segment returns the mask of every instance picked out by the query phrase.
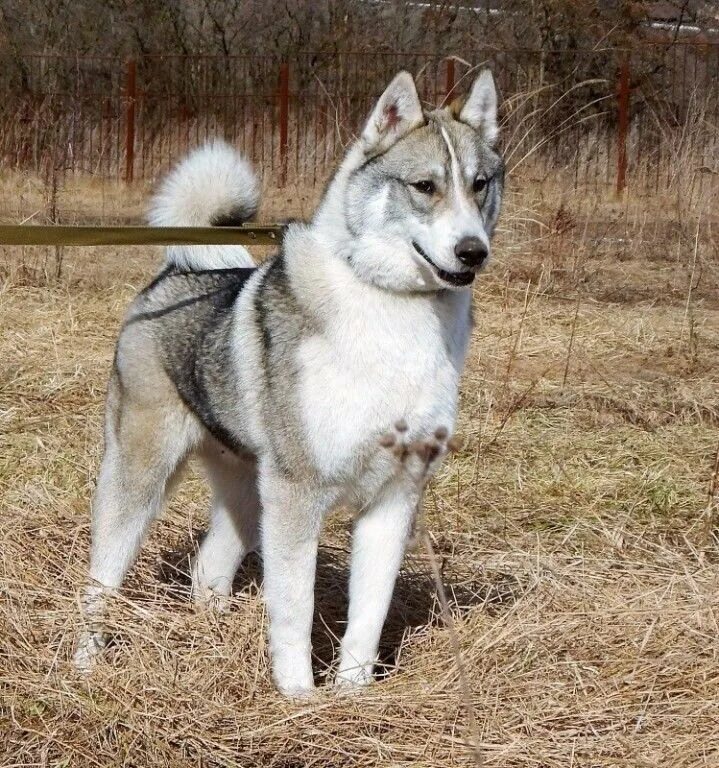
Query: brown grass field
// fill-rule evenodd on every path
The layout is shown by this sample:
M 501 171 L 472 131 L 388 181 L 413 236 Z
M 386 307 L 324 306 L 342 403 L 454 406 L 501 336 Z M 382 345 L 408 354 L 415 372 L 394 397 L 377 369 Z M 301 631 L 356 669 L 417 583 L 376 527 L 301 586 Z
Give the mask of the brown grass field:
M 719 511 L 716 504 L 719 426 L 719 244 L 715 220 L 666 200 L 583 203 L 579 197 L 523 185 L 515 180 L 496 245 L 496 260 L 476 285 L 475 331 L 460 403 L 463 447 L 446 465 L 427 493 L 425 518 L 452 616 L 443 615 L 430 561 L 422 545 L 408 553 L 382 640 L 383 680 L 353 696 L 339 696 L 327 684 L 345 613 L 349 521 L 340 514 L 330 520 L 320 549 L 314 642 L 319 689 L 314 699 L 298 704 L 279 697 L 269 680 L 260 562 L 253 558 L 237 576 L 231 613 L 220 617 L 193 609 L 187 598 L 186 564 L 205 522 L 207 496 L 201 479 L 192 473 L 155 529 L 114 610 L 115 648 L 87 679 L 70 666 L 89 541 L 89 504 L 100 455 L 104 386 L 123 309 L 157 267 L 162 254 L 145 249 L 65 249 L 58 275 L 56 253 L 41 249 L 6 249 L 0 256 L 0 757 L 1 766 L 277 766 L 446 766 L 559 767 L 719 766 Z M 99 217 L 136 215 L 142 192 L 84 192 Z M 262 216 L 268 220 L 312 211 L 313 194 L 289 190 L 271 195 Z M 471 695 L 463 695 L 458 661 L 465 672 Z

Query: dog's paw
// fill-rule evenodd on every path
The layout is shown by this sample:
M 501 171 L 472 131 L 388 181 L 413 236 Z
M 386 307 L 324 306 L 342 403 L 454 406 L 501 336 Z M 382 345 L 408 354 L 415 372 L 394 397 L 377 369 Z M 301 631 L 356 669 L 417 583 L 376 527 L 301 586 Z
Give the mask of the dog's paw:
M 372 665 L 356 665 L 344 668 L 340 667 L 335 677 L 334 686 L 344 692 L 349 692 L 356 691 L 365 687 L 373 682 Z
M 73 658 L 73 664 L 76 670 L 85 674 L 90 672 L 97 657 L 103 653 L 110 640 L 110 635 L 104 632 L 98 631 L 84 633 L 79 639 Z
M 310 648 L 302 649 L 289 645 L 275 645 L 271 651 L 271 661 L 273 681 L 281 694 L 291 699 L 305 699 L 313 695 L 315 687 L 311 662 Z
M 291 674 L 278 674 L 276 671 L 273 675 L 275 684 L 279 692 L 287 698 L 299 700 L 307 699 L 313 696 L 316 690 L 313 679 L 305 675 Z
M 221 592 L 208 587 L 193 585 L 191 593 L 191 598 L 196 608 L 201 611 L 207 611 L 214 614 L 223 615 L 230 612 L 230 607 L 231 595 L 225 592 Z
M 281 695 L 288 699 L 296 701 L 305 701 L 313 697 L 316 692 L 315 686 L 309 687 L 290 685 L 282 687 L 278 685 L 277 688 Z
M 397 421 L 392 430 L 381 437 L 379 442 L 382 447 L 390 451 L 402 467 L 414 478 L 418 481 L 423 481 L 431 476 L 447 453 L 457 451 L 459 446 L 458 441 L 449 435 L 448 429 L 443 426 L 438 426 L 431 437 L 421 440 L 408 441 L 409 428 L 405 420 Z
M 202 566 L 200 558 L 196 558 L 192 566 L 191 579 L 192 583 L 190 597 L 196 608 L 216 614 L 227 614 L 230 610 L 230 606 L 232 583 L 232 579 L 215 574 L 207 565 Z

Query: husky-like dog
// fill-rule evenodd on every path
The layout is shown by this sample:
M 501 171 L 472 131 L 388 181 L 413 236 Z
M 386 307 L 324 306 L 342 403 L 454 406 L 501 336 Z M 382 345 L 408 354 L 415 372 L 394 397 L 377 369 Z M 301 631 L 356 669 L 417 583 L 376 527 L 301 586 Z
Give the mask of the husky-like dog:
M 193 453 L 204 463 L 213 494 L 210 527 L 192 567 L 194 599 L 227 601 L 236 570 L 248 551 L 261 547 L 273 678 L 282 693 L 301 696 L 314 688 L 310 645 L 316 555 L 323 517 L 340 503 L 356 510 L 351 563 L 349 615 L 336 677 L 338 684 L 362 684 L 371 680 L 382 627 L 425 482 L 441 462 L 456 417 L 458 388 L 471 329 L 471 284 L 486 262 L 503 192 L 503 161 L 492 148 L 497 136 L 497 96 L 490 72 L 478 75 L 464 101 L 424 113 L 411 75 L 402 71 L 389 84 L 340 166 L 311 222 L 289 224 L 279 252 L 256 269 L 244 247 L 169 247 L 166 267 L 133 302 L 120 333 L 107 398 L 104 454 L 93 506 L 90 582 L 83 601 L 89 628 L 76 650 L 76 664 L 85 668 L 107 640 L 101 622 L 105 594 L 119 588 L 184 461 Z M 247 162 L 226 145 L 216 143 L 193 153 L 167 178 L 156 199 L 150 221 L 158 225 L 229 225 L 248 220 L 258 208 L 259 185 Z M 419 472 L 381 445 L 383 438 L 399 421 L 406 440 L 433 446 Z

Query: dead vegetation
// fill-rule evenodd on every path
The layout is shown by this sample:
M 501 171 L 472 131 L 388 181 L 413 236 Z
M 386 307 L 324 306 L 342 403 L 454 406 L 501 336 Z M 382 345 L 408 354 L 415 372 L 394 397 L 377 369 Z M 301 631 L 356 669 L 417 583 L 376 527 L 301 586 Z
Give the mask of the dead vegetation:
M 383 681 L 352 697 L 340 697 L 325 685 L 346 612 L 348 522 L 340 515 L 329 522 L 320 552 L 314 641 L 319 690 L 315 699 L 299 705 L 282 699 L 269 683 L 259 561 L 253 558 L 238 575 L 230 614 L 220 617 L 194 611 L 187 599 L 186 563 L 204 523 L 207 495 L 199 477 L 190 476 L 155 530 L 113 614 L 118 637 L 109 659 L 85 680 L 69 666 L 89 539 L 88 505 L 100 454 L 103 393 L 117 327 L 128 299 L 150 276 L 161 255 L 140 249 L 66 249 L 59 279 L 49 251 L 8 249 L 0 260 L 0 689 L 0 762 L 4 765 L 97 766 L 447 766 L 475 764 L 474 744 L 485 766 L 714 766 L 719 764 L 719 514 L 717 499 L 719 328 L 719 266 L 715 220 L 656 202 L 585 203 L 515 184 L 492 267 L 477 284 L 474 338 L 463 386 L 460 431 L 465 441 L 427 493 L 425 519 L 451 615 L 451 628 L 442 612 L 430 563 L 421 544 L 408 555 L 382 641 Z M 270 196 L 264 218 L 310 213 L 313 195 L 289 190 Z M 452 633 L 466 670 L 474 730 L 460 683 Z

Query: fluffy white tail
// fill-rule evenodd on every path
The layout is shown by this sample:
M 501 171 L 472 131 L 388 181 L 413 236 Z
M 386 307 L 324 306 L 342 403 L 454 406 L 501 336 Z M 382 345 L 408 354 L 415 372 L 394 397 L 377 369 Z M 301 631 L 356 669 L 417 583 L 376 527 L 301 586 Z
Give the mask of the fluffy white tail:
M 175 167 L 165 179 L 153 199 L 148 220 L 153 226 L 237 226 L 254 217 L 260 202 L 260 183 L 249 162 L 237 151 L 222 141 L 216 141 L 194 151 Z M 172 246 L 167 248 L 167 263 L 182 269 L 197 270 L 255 266 L 248 250 L 241 246 L 208 246 Z

